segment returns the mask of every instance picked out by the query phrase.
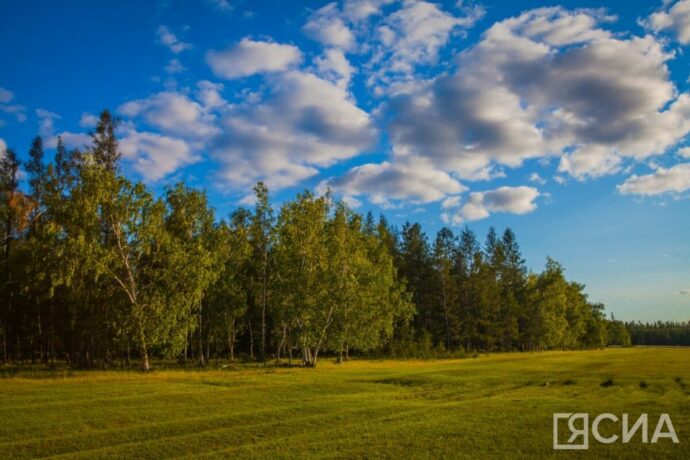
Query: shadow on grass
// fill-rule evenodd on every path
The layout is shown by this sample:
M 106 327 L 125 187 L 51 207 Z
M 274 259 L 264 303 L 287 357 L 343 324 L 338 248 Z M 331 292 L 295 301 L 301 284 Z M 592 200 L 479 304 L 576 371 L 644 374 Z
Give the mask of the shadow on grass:
M 601 387 L 606 388 L 610 387 L 614 385 L 615 385 L 614 381 L 611 377 L 600 384 Z

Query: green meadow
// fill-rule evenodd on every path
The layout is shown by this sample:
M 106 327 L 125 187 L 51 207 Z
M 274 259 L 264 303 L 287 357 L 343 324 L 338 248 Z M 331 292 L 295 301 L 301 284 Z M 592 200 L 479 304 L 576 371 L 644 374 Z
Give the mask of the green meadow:
M 255 457 L 264 458 L 319 457 L 356 458 L 532 458 L 537 457 L 688 458 L 690 451 L 690 348 L 629 348 L 588 351 L 497 354 L 454 360 L 402 361 L 353 360 L 342 364 L 324 360 L 317 368 L 218 364 L 202 369 L 160 369 L 148 374 L 131 371 L 3 371 L 0 381 L 0 458 L 62 457 L 67 458 L 163 458 L 182 457 L 221 458 Z M 638 434 L 627 444 L 602 445 L 591 439 L 588 452 L 555 452 L 552 448 L 552 414 L 556 412 L 587 412 L 592 417 L 600 413 L 629 414 L 634 422 L 641 413 L 650 413 L 650 438 L 661 413 L 668 413 L 681 443 L 662 438 L 655 444 L 641 442 Z M 603 421 L 601 434 L 621 433 L 621 425 Z

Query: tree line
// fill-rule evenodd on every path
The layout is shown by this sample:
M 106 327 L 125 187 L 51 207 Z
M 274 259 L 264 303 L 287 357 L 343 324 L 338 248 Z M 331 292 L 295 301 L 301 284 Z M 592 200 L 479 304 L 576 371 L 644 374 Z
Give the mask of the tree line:
M 58 137 L 54 158 L 46 160 L 42 138 L 35 137 L 23 168 L 12 149 L 0 154 L 0 217 L 3 223 L 0 328 L 3 362 L 65 362 L 78 367 L 129 365 L 134 358 L 148 371 L 152 356 L 205 363 L 214 358 L 259 360 L 285 359 L 313 367 L 325 353 L 346 360 L 351 352 L 403 357 L 470 351 L 521 351 L 589 348 L 631 343 L 625 325 L 605 317 L 603 304 L 589 302 L 583 285 L 566 279 L 563 267 L 550 257 L 539 274 L 528 271 L 514 233 L 509 228 L 500 234 L 492 228 L 482 244 L 468 227 L 457 235 L 443 227 L 431 242 L 418 224 L 407 223 L 400 229 L 389 224 L 384 216 L 360 215 L 328 193 L 318 196 L 306 190 L 275 210 L 264 183 L 256 184 L 254 209 L 241 208 L 218 220 L 204 193 L 178 182 L 157 198 L 145 184 L 131 181 L 121 172 L 115 119 L 105 110 L 92 134 L 92 145 L 69 151 Z
M 626 322 L 625 325 L 629 333 L 632 345 L 649 345 L 672 346 L 690 346 L 690 322 L 657 321 L 652 323 L 630 322 Z

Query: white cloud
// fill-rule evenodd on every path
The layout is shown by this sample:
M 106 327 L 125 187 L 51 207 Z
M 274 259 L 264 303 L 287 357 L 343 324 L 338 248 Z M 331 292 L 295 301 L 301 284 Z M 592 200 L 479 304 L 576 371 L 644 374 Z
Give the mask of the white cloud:
M 537 172 L 532 172 L 529 177 L 529 181 L 532 182 L 542 185 L 546 184 L 546 180 L 541 177 Z
M 158 42 L 164 45 L 170 49 L 173 53 L 178 54 L 183 51 L 191 48 L 193 46 L 191 44 L 180 41 L 169 29 L 167 26 L 161 25 L 157 30 Z
M 460 206 L 461 201 L 461 197 L 459 196 L 451 196 L 447 198 L 442 202 L 442 209 L 455 208 Z
M 686 45 L 690 42 L 690 0 L 680 0 L 674 4 L 669 9 L 670 1 L 665 1 L 664 6 L 661 10 L 654 13 L 646 20 L 642 21 L 645 26 L 656 32 L 668 31 L 674 34 L 680 43 Z
M 677 153 L 682 157 L 685 158 L 690 158 L 690 147 L 682 147 L 684 148 L 680 148 Z
M 357 107 L 346 90 L 313 74 L 299 71 L 291 71 L 275 75 L 267 80 L 268 94 L 257 100 L 251 100 L 235 108 L 223 117 L 220 126 L 222 133 L 214 139 L 211 146 L 213 154 L 223 165 L 221 174 L 234 189 L 249 186 L 259 179 L 265 180 L 271 188 L 280 188 L 294 185 L 318 173 L 318 168 L 332 165 L 339 161 L 354 157 L 372 145 L 377 134 L 369 114 Z
M 64 131 L 49 139 L 46 145 L 53 147 L 57 144 L 57 136 L 61 137 L 66 148 L 71 149 L 84 149 L 89 147 L 92 143 L 92 138 L 88 134 L 82 133 L 76 133 Z
M 346 87 L 349 85 L 352 75 L 355 70 L 349 63 L 342 50 L 335 48 L 329 48 L 324 51 L 324 56 L 320 56 L 315 59 L 315 64 L 320 75 L 324 78 L 335 83 L 339 86 Z
M 67 148 L 77 148 L 81 149 L 91 144 L 92 139 L 88 134 L 63 131 L 56 134 L 55 121 L 62 119 L 58 114 L 44 109 L 37 109 L 36 114 L 39 119 L 39 134 L 43 139 L 44 145 L 49 148 L 56 148 L 58 136 L 62 138 L 63 142 Z M 83 121 L 88 114 L 83 113 L 80 122 Z
M 241 206 L 254 206 L 256 203 L 256 196 L 253 192 L 249 194 L 245 195 L 238 200 L 237 199 L 237 204 Z
M 344 196 L 342 199 L 349 207 L 354 209 L 358 208 L 362 206 L 362 202 L 358 199 L 354 197 L 350 196 Z
M 616 151 L 605 146 L 597 145 L 578 148 L 572 153 L 568 154 L 562 156 L 559 164 L 558 171 L 567 173 L 579 180 L 583 180 L 587 178 L 592 178 L 599 177 L 620 171 L 621 162 L 621 158 Z
M 17 120 L 19 122 L 25 122 L 27 118 L 26 113 L 26 107 L 22 105 L 14 104 L 0 104 L 0 111 L 13 115 Z
M 610 32 L 598 28 L 599 22 L 612 22 L 616 17 L 607 16 L 600 10 L 577 10 L 568 12 L 560 7 L 540 8 L 526 12 L 517 17 L 508 19 L 500 23 L 506 30 L 499 33 L 509 30 L 511 34 L 556 47 L 566 45 L 586 43 L 611 37 Z
M 309 19 L 302 29 L 307 36 L 325 45 L 338 47 L 348 50 L 355 44 L 355 36 L 351 29 L 347 26 L 341 17 L 341 13 L 335 1 L 315 11 Z
M 171 59 L 165 67 L 164 70 L 165 68 L 166 73 L 173 75 L 174 74 L 180 73 L 185 71 L 186 69 L 178 59 Z
M 451 220 L 455 225 L 464 222 L 478 220 L 489 217 L 491 213 L 497 212 L 519 214 L 519 215 L 529 213 L 537 208 L 535 201 L 540 195 L 539 191 L 535 188 L 526 186 L 510 187 L 505 186 L 494 190 L 483 192 L 474 192 L 470 194 L 467 201 L 455 214 L 451 216 Z
M 429 157 L 436 167 L 469 179 L 483 177 L 493 164 L 518 167 L 526 158 L 562 156 L 559 170 L 580 179 L 618 172 L 623 158 L 641 159 L 664 152 L 682 139 L 690 130 L 690 95 L 677 93 L 665 63 L 672 57 L 654 37 L 615 37 L 597 25 L 610 19 L 595 11 L 579 10 L 572 12 L 557 7 L 534 10 L 495 24 L 485 32 L 481 41 L 458 56 L 458 69 L 455 75 L 439 77 L 429 82 L 420 82 L 410 90 L 391 98 L 383 108 L 390 121 L 389 132 L 395 156 L 417 155 Z
M 386 84 L 390 82 L 390 74 L 399 74 L 408 75 L 413 73 L 415 66 L 422 64 L 431 64 L 436 62 L 439 51 L 448 41 L 455 28 L 469 28 L 484 14 L 482 9 L 473 10 L 463 17 L 457 17 L 444 11 L 436 4 L 424 1 L 404 1 L 402 8 L 388 15 L 377 29 L 378 42 L 372 59 L 373 63 L 381 66 L 373 75 L 369 83 L 378 84 Z
M 350 21 L 355 23 L 366 20 L 372 16 L 380 15 L 382 7 L 393 2 L 393 0 L 345 0 L 343 6 L 343 12 L 345 17 Z
M 81 116 L 79 123 L 79 126 L 85 128 L 89 128 L 97 126 L 99 120 L 97 116 L 93 114 L 88 112 L 84 112 Z
M 667 193 L 680 193 L 690 189 L 690 163 L 681 163 L 667 169 L 660 167 L 653 173 L 640 176 L 634 175 L 629 178 L 622 184 L 617 187 L 619 192 L 623 194 L 652 195 L 657 195 Z
M 139 132 L 131 130 L 118 143 L 124 159 L 131 161 L 134 169 L 146 179 L 152 181 L 156 181 L 186 165 L 194 163 L 201 158 L 194 154 L 188 144 L 183 140 L 155 133 L 145 132 Z
M 228 102 L 223 98 L 222 93 L 224 86 L 218 83 L 214 83 L 206 80 L 203 80 L 197 83 L 197 90 L 196 97 L 206 109 L 217 109 L 228 106 Z
M 391 200 L 402 200 L 417 203 L 426 203 L 440 200 L 450 194 L 457 194 L 466 190 L 462 184 L 445 172 L 437 170 L 424 158 L 409 158 L 404 161 L 395 163 L 367 164 L 355 167 L 349 170 L 344 176 L 326 181 L 321 184 L 320 188 L 330 187 L 335 191 L 345 196 L 353 196 L 368 195 L 371 201 L 378 204 L 384 203 L 389 204 Z
M 62 118 L 57 114 L 53 112 L 40 108 L 35 111 L 36 115 L 39 119 L 39 135 L 44 138 L 44 141 L 48 144 L 51 142 L 48 139 L 52 138 L 55 130 L 54 125 L 55 120 Z
M 14 93 L 4 88 L 0 87 L 0 111 L 13 115 L 17 120 L 18 122 L 22 122 L 26 121 L 26 107 L 22 105 L 16 104 L 10 104 L 14 99 Z
M 690 296 L 690 288 L 686 288 L 688 289 L 682 289 L 678 291 L 678 294 L 681 295 L 685 295 Z
M 270 42 L 256 41 L 245 37 L 238 43 L 224 50 L 219 51 L 211 50 L 206 55 L 206 60 L 215 75 L 228 79 L 241 78 L 260 73 L 284 71 L 302 61 L 302 55 L 299 49 L 295 46 Z
M 143 117 L 146 122 L 166 132 L 177 135 L 201 138 L 207 138 L 216 133 L 218 129 L 214 124 L 215 116 L 207 111 L 201 104 L 190 99 L 185 95 L 177 92 L 161 92 L 144 99 L 127 102 L 118 108 L 118 112 L 127 117 Z
M 7 148 L 7 144 L 5 140 L 1 138 L 0 139 L 0 154 L 1 152 L 4 156 L 4 152 L 5 152 Z

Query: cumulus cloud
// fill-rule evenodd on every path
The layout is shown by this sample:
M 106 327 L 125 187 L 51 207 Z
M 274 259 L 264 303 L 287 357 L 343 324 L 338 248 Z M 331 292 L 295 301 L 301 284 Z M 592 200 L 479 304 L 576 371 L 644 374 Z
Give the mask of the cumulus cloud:
M 459 207 L 459 206 L 461 202 L 461 197 L 459 196 L 451 196 L 443 200 L 442 205 L 442 209 L 454 208 Z
M 379 95 L 393 92 L 397 85 L 413 84 L 412 78 L 417 66 L 436 63 L 440 50 L 455 32 L 469 28 L 483 15 L 483 8 L 475 6 L 471 7 L 459 6 L 460 12 L 458 16 L 444 10 L 436 3 L 419 0 L 396 1 L 392 0 L 345 0 L 339 9 L 338 3 L 333 2 L 313 12 L 302 29 L 306 35 L 328 47 L 362 55 L 368 75 L 367 83 Z M 390 3 L 392 11 L 385 14 L 383 8 Z M 368 20 L 376 16 L 375 22 Z
M 247 102 L 236 107 L 222 118 L 220 125 L 222 133 L 212 141 L 212 153 L 223 165 L 222 176 L 235 188 L 246 187 L 261 178 L 270 186 L 276 188 L 291 186 L 318 173 L 318 167 L 330 166 L 339 161 L 354 157 L 372 145 L 377 134 L 369 114 L 357 107 L 346 90 L 311 73 L 300 71 L 291 71 L 274 75 L 267 81 L 268 93 L 260 100 Z
M 315 11 L 309 19 L 302 29 L 307 36 L 325 45 L 339 47 L 345 49 L 350 49 L 355 43 L 355 35 L 341 17 L 341 12 L 338 7 L 337 3 L 333 2 Z
M 656 195 L 668 193 L 680 193 L 690 189 L 690 163 L 681 163 L 669 168 L 660 167 L 654 172 L 650 174 L 640 176 L 634 175 L 629 178 L 622 184 L 617 187 L 619 192 L 623 194 L 649 195 Z
M 393 2 L 393 0 L 344 0 L 343 9 L 344 16 L 352 22 L 356 23 L 377 15 L 381 14 L 381 10 L 384 6 Z
M 673 4 L 669 1 L 664 1 L 664 6 L 661 10 L 654 13 L 648 18 L 642 21 L 645 26 L 656 32 L 660 32 L 665 31 L 674 34 L 679 42 L 686 45 L 690 42 L 690 0 L 681 0 Z
M 121 105 L 119 114 L 148 124 L 146 133 L 131 129 L 123 141 L 127 159 L 148 180 L 157 180 L 199 159 L 195 152 L 207 151 L 220 166 L 219 176 L 230 189 L 240 190 L 262 179 L 273 189 L 293 186 L 318 175 L 325 168 L 360 155 L 376 144 L 379 122 L 391 149 L 387 162 L 362 164 L 319 183 L 320 190 L 329 187 L 355 206 L 365 199 L 386 208 L 402 204 L 440 202 L 447 221 L 457 223 L 486 218 L 496 212 L 524 214 L 536 209 L 540 193 L 535 187 L 504 187 L 466 193 L 465 181 L 493 179 L 533 158 L 555 158 L 559 174 L 552 179 L 560 184 L 568 178 L 583 180 L 623 171 L 633 162 L 671 150 L 690 132 L 690 95 L 680 92 L 669 76 L 668 61 L 674 57 L 654 35 L 612 34 L 605 25 L 615 19 L 600 10 L 541 8 L 495 23 L 471 46 L 434 68 L 446 55 L 443 48 L 483 16 L 482 8 L 444 5 L 428 1 L 346 0 L 314 10 L 301 30 L 324 46 L 303 66 L 303 54 L 296 46 L 246 38 L 225 49 L 208 51 L 206 60 L 215 75 L 230 80 L 262 74 L 261 84 L 240 94 L 231 104 L 223 97 L 223 85 L 203 80 L 190 89 L 165 91 Z M 687 190 L 687 165 L 679 165 L 644 176 L 633 176 L 618 188 L 621 193 L 651 194 Z M 355 75 L 384 100 L 376 102 L 371 114 L 359 106 L 350 88 Z M 536 171 L 527 178 L 535 186 L 546 183 Z
M 185 50 L 190 49 L 193 45 L 181 41 L 171 32 L 167 26 L 161 25 L 157 30 L 157 34 L 158 42 L 165 46 L 169 48 L 169 50 L 176 54 L 178 54 Z
M 227 106 L 228 102 L 223 98 L 222 94 L 224 87 L 222 84 L 211 82 L 207 80 L 203 80 L 197 83 L 197 91 L 196 96 L 200 103 L 207 109 L 219 109 Z
M 161 92 L 144 99 L 135 100 L 125 103 L 118 108 L 119 113 L 128 117 L 142 117 L 149 124 L 167 132 L 177 135 L 201 138 L 206 138 L 217 132 L 217 128 L 213 123 L 215 116 L 204 109 L 202 105 L 181 93 L 175 92 Z
M 501 174 L 500 167 L 518 167 L 528 158 L 560 157 L 558 171 L 580 180 L 621 171 L 625 158 L 642 159 L 664 152 L 682 139 L 690 130 L 690 96 L 679 92 L 669 77 L 667 62 L 672 57 L 655 37 L 615 36 L 601 26 L 614 19 L 598 10 L 568 10 L 558 7 L 533 10 L 497 23 L 488 29 L 477 44 L 457 55 L 457 72 L 426 80 L 418 79 L 389 98 L 380 109 L 392 147 L 392 156 L 388 162 L 392 167 L 408 158 L 424 158 L 432 168 L 466 180 L 490 179 Z M 474 195 L 458 218 L 469 220 L 491 212 L 493 208 L 478 201 L 484 195 Z M 425 5 L 423 9 L 435 12 L 431 16 L 446 25 L 458 23 L 434 6 Z M 384 20 L 391 24 L 408 8 L 420 8 L 419 3 L 409 4 Z M 429 46 L 435 49 L 445 40 L 436 28 Z M 420 60 L 435 55 L 433 51 L 420 53 Z M 530 178 L 537 183 L 544 181 L 540 176 Z M 412 52 L 407 62 L 416 62 Z
M 120 141 L 119 146 L 124 159 L 131 161 L 135 170 L 147 180 L 156 181 L 184 166 L 198 161 L 200 157 L 194 154 L 189 146 L 185 141 L 156 133 L 146 132 L 138 132 L 131 129 Z
M 154 94 L 148 97 L 127 102 L 118 108 L 118 113 L 129 119 L 120 126 L 120 146 L 124 159 L 130 162 L 134 170 L 147 180 L 157 181 L 188 165 L 195 163 L 201 159 L 200 152 L 206 150 L 220 132 L 218 122 L 223 113 L 229 109 L 230 105 L 223 97 L 223 85 L 206 80 L 198 81 L 195 91 L 180 92 L 176 91 L 166 91 Z M 158 132 L 137 129 L 136 125 L 139 120 L 144 121 L 149 129 L 155 128 Z
M 57 135 L 48 139 L 47 140 L 46 145 L 50 147 L 54 147 L 57 143 L 58 136 L 61 138 L 66 148 L 71 149 L 85 149 L 92 144 L 92 139 L 90 135 L 82 133 L 78 133 L 63 131 Z
M 427 203 L 439 200 L 450 194 L 457 194 L 467 190 L 462 184 L 445 172 L 437 170 L 424 158 L 409 158 L 404 161 L 395 163 L 367 164 L 355 167 L 350 170 L 343 176 L 322 182 L 320 188 L 328 187 L 343 195 L 353 197 L 367 194 L 373 203 L 390 207 L 392 200 L 402 200 L 417 203 Z
M 391 75 L 400 74 L 407 75 L 412 74 L 416 65 L 435 63 L 438 57 L 439 50 L 447 43 L 453 31 L 459 28 L 470 28 L 483 14 L 483 10 L 479 8 L 467 11 L 465 15 L 458 17 L 443 10 L 434 3 L 423 1 L 404 1 L 403 7 L 387 16 L 377 28 L 377 35 L 378 41 L 373 58 L 373 63 L 381 66 L 373 75 L 371 81 L 385 84 L 390 82 Z
M 466 203 L 450 217 L 450 221 L 455 224 L 483 219 L 488 217 L 495 212 L 518 214 L 525 214 L 535 210 L 537 207 L 535 201 L 540 195 L 539 191 L 535 188 L 526 186 L 510 187 L 504 186 L 497 189 L 483 192 L 474 192 L 470 194 Z
M 337 84 L 338 86 L 347 87 L 355 70 L 346 57 L 342 50 L 335 48 L 327 48 L 323 55 L 315 58 L 315 64 L 318 71 L 324 78 Z
M 246 37 L 238 43 L 224 50 L 211 50 L 206 55 L 206 60 L 215 75 L 228 79 L 233 79 L 245 77 L 259 73 L 263 73 L 283 71 L 302 61 L 302 54 L 296 46 L 263 41 L 255 41 Z
M 394 156 L 419 155 L 428 157 L 437 167 L 467 178 L 485 177 L 491 165 L 520 166 L 525 159 L 553 155 L 562 157 L 559 170 L 579 179 L 617 172 L 624 157 L 640 159 L 663 152 L 683 138 L 690 130 L 690 96 L 679 94 L 669 77 L 666 62 L 672 57 L 654 37 L 615 37 L 598 25 L 611 19 L 596 11 L 579 10 L 572 12 L 556 7 L 535 10 L 495 24 L 485 32 L 481 41 L 458 56 L 458 70 L 454 75 L 442 76 L 393 97 L 386 104 Z
M 579 180 L 583 180 L 587 178 L 592 178 L 599 177 L 620 171 L 622 159 L 616 151 L 606 146 L 597 145 L 578 147 L 572 153 L 563 155 L 561 158 L 558 171 L 567 173 Z

